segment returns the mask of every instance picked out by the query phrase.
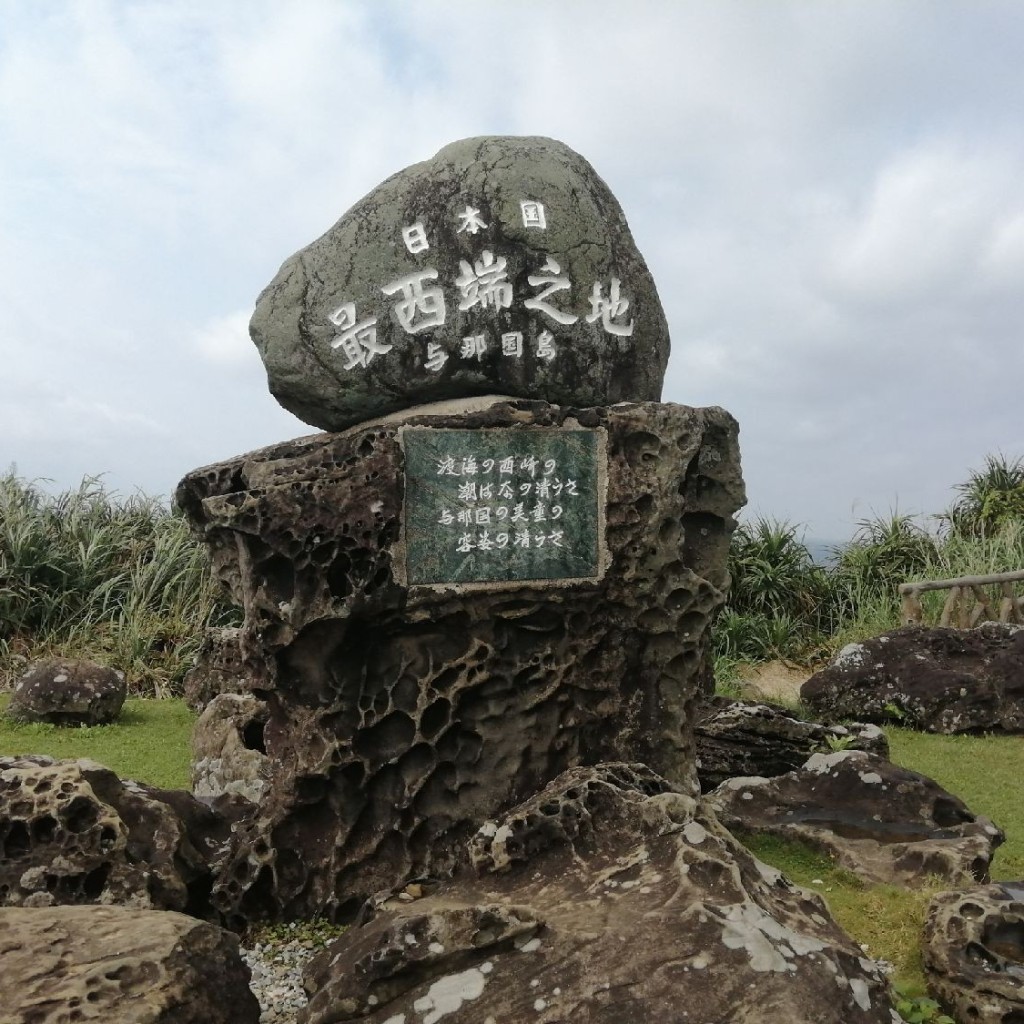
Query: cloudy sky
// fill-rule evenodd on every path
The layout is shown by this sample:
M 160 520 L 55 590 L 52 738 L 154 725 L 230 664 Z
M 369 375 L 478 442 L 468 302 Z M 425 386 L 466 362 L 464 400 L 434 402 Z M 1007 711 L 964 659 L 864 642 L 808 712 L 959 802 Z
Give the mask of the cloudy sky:
M 459 137 L 487 134 L 540 134 L 559 138 L 586 156 L 615 191 L 658 285 L 673 337 L 664 400 L 726 407 L 739 419 L 751 513 L 805 523 L 808 537 L 841 540 L 872 513 L 940 511 L 952 501 L 952 487 L 991 452 L 1024 455 L 1024 4 L 981 0 L 771 0 L 570 0 L 506 3 L 357 0 L 0 0 L 0 465 L 63 488 L 98 473 L 121 492 L 168 494 L 188 469 L 311 431 L 274 402 L 246 326 L 256 297 L 286 257 L 315 238 L 383 178 Z

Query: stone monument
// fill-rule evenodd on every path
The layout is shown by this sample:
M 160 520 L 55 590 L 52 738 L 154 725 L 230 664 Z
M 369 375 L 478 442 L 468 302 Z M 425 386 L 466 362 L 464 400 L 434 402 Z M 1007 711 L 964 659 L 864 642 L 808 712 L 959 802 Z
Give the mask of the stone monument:
M 723 602 L 732 516 L 744 501 L 735 422 L 725 411 L 659 403 L 668 347 L 666 322 L 655 286 L 612 193 L 583 158 L 553 139 L 483 138 L 459 142 L 382 183 L 318 240 L 288 260 L 258 300 L 250 331 L 267 367 L 271 390 L 286 408 L 330 432 L 288 442 L 189 473 L 176 498 L 209 546 L 217 572 L 246 613 L 239 639 L 249 691 L 266 704 L 260 741 L 269 765 L 258 806 L 241 826 L 213 897 L 229 920 L 323 914 L 349 920 L 371 896 L 417 877 L 448 875 L 479 825 L 533 795 L 567 769 L 607 761 L 643 762 L 689 796 L 698 795 L 691 724 L 713 611 Z

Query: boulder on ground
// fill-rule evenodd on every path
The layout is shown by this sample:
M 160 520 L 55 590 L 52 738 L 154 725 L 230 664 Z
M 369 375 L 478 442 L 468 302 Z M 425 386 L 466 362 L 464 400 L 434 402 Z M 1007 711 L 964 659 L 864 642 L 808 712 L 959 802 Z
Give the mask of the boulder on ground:
M 783 707 L 768 703 L 716 696 L 703 702 L 699 707 L 695 723 L 698 776 L 704 792 L 709 792 L 728 778 L 753 776 L 774 777 L 799 768 L 814 753 L 850 748 L 888 757 L 888 742 L 883 731 L 874 725 L 859 723 L 827 726 L 800 720 Z
M 1024 881 L 996 883 L 961 891 L 939 893 L 931 901 L 924 929 L 923 960 L 929 990 L 958 1020 L 978 1024 L 1019 1024 L 1024 1021 Z
M 215 798 L 225 794 L 235 795 L 257 805 L 266 790 L 270 769 L 264 735 L 269 715 L 267 704 L 250 695 L 221 693 L 210 702 L 197 721 L 192 734 L 192 792 L 199 799 Z
M 606 764 L 567 771 L 533 798 L 483 826 L 469 844 L 469 864 L 451 884 L 413 902 L 387 901 L 368 924 L 350 929 L 315 958 L 305 973 L 310 1002 L 298 1019 L 305 1024 L 428 1022 L 479 1024 L 485 1021 L 611 1024 L 642 1021 L 819 1024 L 891 1024 L 887 985 L 874 963 L 833 923 L 821 898 L 796 887 L 746 852 L 699 804 L 642 765 Z
M 240 957 L 237 937 L 221 928 L 178 913 L 112 907 L 82 906 L 53 908 L 0 908 L 0 1024 L 64 1024 L 93 1021 L 97 1024 L 259 1024 L 260 1006 L 248 986 L 250 973 Z
M 201 916 L 210 914 L 208 898 L 213 878 L 212 864 L 227 838 L 228 823 L 186 792 L 165 790 L 118 778 L 112 771 L 90 760 L 58 761 L 41 755 L 0 756 L 0 905 L 34 907 L 70 904 L 130 904 L 136 907 L 183 911 Z
M 652 277 L 634 241 L 617 200 L 587 161 L 560 141 L 533 137 L 480 137 L 451 143 L 429 160 L 396 173 L 356 204 L 324 235 L 287 260 L 258 300 L 249 330 L 266 367 L 271 392 L 283 406 L 308 423 L 332 431 L 420 404 L 494 393 L 584 407 L 659 400 L 669 351 L 668 325 Z
M 120 715 L 127 693 L 124 673 L 87 660 L 52 659 L 33 664 L 17 682 L 6 711 L 11 720 L 27 723 L 36 722 L 67 726 L 91 726 L 111 723 Z
M 801 689 L 801 699 L 826 721 L 857 718 L 872 722 L 892 722 L 906 727 L 941 733 L 996 731 L 1024 734 L 1024 626 L 990 622 L 969 630 L 909 626 L 845 647 L 828 668 L 812 676 Z
M 257 693 L 269 708 L 263 735 L 269 766 L 268 787 L 252 821 L 233 830 L 228 866 L 215 886 L 214 899 L 231 921 L 320 915 L 346 921 L 370 894 L 420 874 L 444 875 L 479 824 L 530 795 L 570 766 L 604 760 L 639 760 L 696 793 L 692 725 L 714 613 L 724 599 L 728 543 L 743 496 L 734 420 L 724 411 L 651 403 L 582 410 L 534 402 L 490 400 L 436 407 L 345 431 L 291 441 L 188 474 L 176 498 L 211 549 L 214 568 L 246 615 L 243 637 L 268 667 Z
M 1005 837 L 988 819 L 972 814 L 963 802 L 926 777 L 897 766 L 883 758 L 853 750 L 813 755 L 802 768 L 775 778 L 735 778 L 724 781 L 707 800 L 724 825 L 731 830 L 773 834 L 788 840 L 801 840 L 833 857 L 838 865 L 870 882 L 914 886 L 928 884 L 936 878 L 953 886 L 986 880 L 994 851 Z

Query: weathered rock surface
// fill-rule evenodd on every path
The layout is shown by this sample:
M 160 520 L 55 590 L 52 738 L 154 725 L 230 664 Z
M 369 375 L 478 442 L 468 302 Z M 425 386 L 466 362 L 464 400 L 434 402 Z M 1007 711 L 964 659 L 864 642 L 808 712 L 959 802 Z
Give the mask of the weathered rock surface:
M 267 787 L 266 779 L 270 772 L 264 736 L 269 714 L 266 704 L 253 696 L 223 693 L 212 699 L 197 721 L 192 734 L 192 792 L 198 798 L 215 798 L 224 794 L 236 795 L 254 804 L 259 803 Z
M 145 908 L 177 910 L 199 915 L 209 914 L 208 894 L 212 883 L 212 862 L 227 837 L 228 824 L 186 792 L 162 790 L 118 777 L 108 769 L 90 760 L 64 761 L 37 756 L 0 756 L 0 905 L 38 907 L 67 904 L 113 903 Z
M 259 1024 L 260 1007 L 248 987 L 249 971 L 240 958 L 237 937 L 219 927 L 176 913 L 121 907 L 78 907 L 42 908 L 0 908 L 0 1024 L 65 1024 L 94 1021 L 98 1024 Z
M 773 778 L 735 778 L 726 781 L 708 797 L 708 804 L 728 829 L 773 834 L 788 839 L 799 839 L 830 854 L 840 866 L 871 882 L 912 886 L 926 884 L 934 876 L 955 886 L 986 880 L 993 852 L 1005 837 L 988 819 L 972 814 L 963 802 L 926 777 L 897 766 L 883 758 L 851 749 L 834 753 L 813 755 L 801 769 Z
M 306 971 L 311 1004 L 299 1019 L 305 1024 L 414 1021 L 474 1024 L 489 1020 L 621 1024 L 645 1021 L 816 1024 L 891 1023 L 887 986 L 875 967 L 830 919 L 822 901 L 755 860 L 690 796 L 678 792 L 643 765 L 608 764 L 568 771 L 528 801 L 482 827 L 469 846 L 471 864 L 451 886 L 410 904 L 392 900 L 368 924 L 352 929 L 325 949 Z
M 6 711 L 7 716 L 18 722 L 38 722 L 70 726 L 92 726 L 112 722 L 120 715 L 127 693 L 126 677 L 119 671 L 85 660 L 54 659 L 33 664 L 17 682 Z
M 734 420 L 722 410 L 646 404 L 583 411 L 512 400 L 485 405 L 477 411 L 435 410 L 287 443 L 192 473 L 180 485 L 176 497 L 211 549 L 215 568 L 245 612 L 242 647 L 257 652 L 268 667 L 265 683 L 255 692 L 269 707 L 264 741 L 271 764 L 268 790 L 250 827 L 235 830 L 230 863 L 213 895 L 225 912 L 242 917 L 354 914 L 366 896 L 418 874 L 444 873 L 479 823 L 536 791 L 569 766 L 612 759 L 641 760 L 696 793 L 692 724 L 710 617 L 722 601 L 733 514 L 743 501 Z M 578 428 L 606 432 L 607 470 L 600 498 L 604 552 L 599 576 L 575 580 L 515 580 L 484 586 L 406 584 L 403 542 L 404 459 L 398 429 L 413 426 L 467 430 Z
M 580 406 L 659 400 L 669 349 L 667 323 L 652 277 L 633 240 L 618 202 L 590 164 L 567 146 L 552 139 L 525 137 L 480 137 L 449 144 L 432 159 L 396 173 L 348 211 L 326 234 L 289 259 L 259 298 L 249 329 L 267 369 L 270 390 L 283 406 L 308 423 L 330 431 L 423 403 L 488 394 L 501 394 Z
M 997 883 L 964 891 L 939 893 L 931 900 L 924 930 L 923 947 L 924 968 L 930 991 L 958 1020 L 978 1024 L 1021 1024 L 1024 1020 L 1024 881 Z
M 803 765 L 812 754 L 831 751 L 830 741 L 888 758 L 888 740 L 877 726 L 859 723 L 830 726 L 806 722 L 796 718 L 783 707 L 767 703 L 716 696 L 708 699 L 699 706 L 695 726 L 698 776 L 704 792 L 709 792 L 728 778 L 753 776 L 772 777 L 787 773 Z
M 895 721 L 904 726 L 939 733 L 994 731 L 1024 734 L 1024 626 L 987 622 L 972 630 L 910 626 L 843 648 L 831 666 L 811 677 L 801 689 L 801 698 L 821 717 L 831 721 L 854 717 L 873 722 Z
M 197 653 L 195 665 L 186 673 L 183 682 L 183 698 L 192 710 L 201 713 L 214 698 L 222 693 L 233 693 L 244 694 L 259 686 L 262 675 L 260 665 L 247 660 L 241 648 L 241 631 L 237 628 L 208 628 Z

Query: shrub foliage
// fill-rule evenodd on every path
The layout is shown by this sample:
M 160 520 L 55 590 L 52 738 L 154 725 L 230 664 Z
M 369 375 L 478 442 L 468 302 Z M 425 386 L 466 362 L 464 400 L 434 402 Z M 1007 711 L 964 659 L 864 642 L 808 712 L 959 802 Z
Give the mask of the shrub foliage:
M 157 500 L 146 496 L 122 498 L 107 490 L 98 478 L 85 478 L 78 488 L 54 495 L 10 472 L 0 477 L 0 671 L 8 682 L 26 660 L 49 655 L 96 658 L 125 672 L 134 692 L 158 695 L 176 690 L 208 625 L 229 623 L 235 614 L 222 599 L 213 580 L 204 549 L 192 536 L 184 519 Z

